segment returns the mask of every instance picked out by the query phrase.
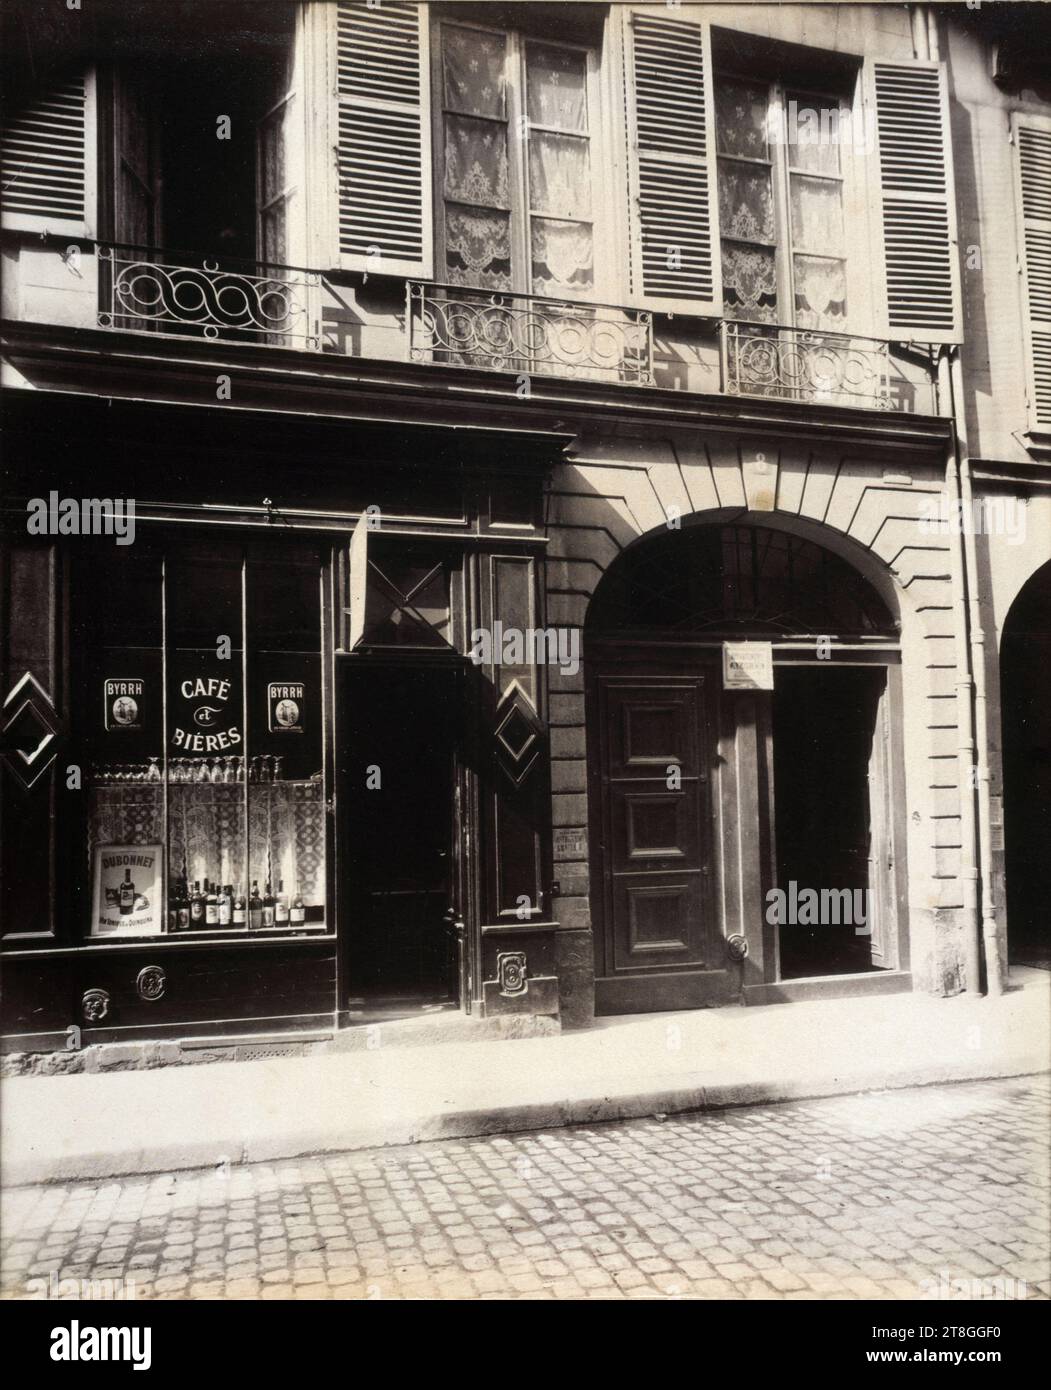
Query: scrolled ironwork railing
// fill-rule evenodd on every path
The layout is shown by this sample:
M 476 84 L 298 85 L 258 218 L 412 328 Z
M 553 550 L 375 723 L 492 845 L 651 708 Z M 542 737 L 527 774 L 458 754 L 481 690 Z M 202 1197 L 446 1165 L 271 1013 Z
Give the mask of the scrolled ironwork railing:
M 260 343 L 317 350 L 321 349 L 316 292 L 323 281 L 319 272 L 255 265 L 250 273 L 223 267 L 215 260 L 205 260 L 199 265 L 175 264 L 134 255 L 122 249 L 99 246 L 103 274 L 98 321 L 101 327 L 228 341 Z
M 832 332 L 723 321 L 720 327 L 724 390 L 729 394 L 782 398 L 816 403 L 827 402 L 886 410 L 892 409 L 890 344 L 885 341 Z
M 652 315 L 644 311 L 588 302 L 566 301 L 525 294 L 410 282 L 407 286 L 408 355 L 413 361 L 649 385 L 653 383 Z

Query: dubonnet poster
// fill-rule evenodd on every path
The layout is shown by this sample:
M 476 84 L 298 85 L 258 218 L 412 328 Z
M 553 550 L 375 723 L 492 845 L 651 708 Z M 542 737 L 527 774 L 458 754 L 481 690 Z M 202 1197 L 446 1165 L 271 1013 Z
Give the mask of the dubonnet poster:
M 161 934 L 163 919 L 162 880 L 162 845 L 154 844 L 125 846 L 105 845 L 96 847 L 94 856 L 92 936 L 144 936 Z

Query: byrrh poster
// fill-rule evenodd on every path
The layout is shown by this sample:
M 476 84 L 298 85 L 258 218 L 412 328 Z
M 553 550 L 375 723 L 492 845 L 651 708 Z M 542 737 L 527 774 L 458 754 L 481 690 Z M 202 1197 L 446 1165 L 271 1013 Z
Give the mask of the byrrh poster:
M 94 854 L 92 936 L 144 936 L 161 934 L 163 921 L 162 880 L 162 846 L 156 844 L 128 846 L 97 846 Z

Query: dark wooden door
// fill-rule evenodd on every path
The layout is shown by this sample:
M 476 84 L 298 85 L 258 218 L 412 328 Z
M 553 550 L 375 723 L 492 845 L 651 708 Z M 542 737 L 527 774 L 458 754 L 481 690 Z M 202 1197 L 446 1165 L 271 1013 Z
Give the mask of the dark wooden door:
M 360 663 L 347 670 L 344 681 L 343 812 L 341 822 L 344 847 L 346 920 L 342 927 L 350 1009 L 429 1006 L 456 1001 L 455 939 L 450 935 L 449 913 L 455 907 L 453 825 L 459 696 L 458 673 L 447 669 Z
M 661 677 L 598 673 L 592 691 L 594 723 L 599 735 L 597 754 L 592 763 L 592 791 L 601 801 L 601 829 L 593 866 L 602 885 L 602 920 L 599 929 L 596 1007 L 604 1013 L 682 1008 L 723 1001 L 729 989 L 725 945 L 718 924 L 712 881 L 712 824 L 710 786 L 714 749 L 707 681 L 704 672 Z

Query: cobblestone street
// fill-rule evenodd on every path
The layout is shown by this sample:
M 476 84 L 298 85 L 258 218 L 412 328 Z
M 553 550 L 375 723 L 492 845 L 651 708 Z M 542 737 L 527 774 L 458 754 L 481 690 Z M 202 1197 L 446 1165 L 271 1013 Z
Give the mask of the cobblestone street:
M 902 1298 L 963 1296 L 973 1297 L 1005 1291 L 1048 1298 L 1048 1078 L 956 1085 L 414 1146 L 203 1172 L 11 1190 L 3 1199 L 3 1289 L 6 1297 L 75 1295 L 58 1280 L 133 1280 L 136 1298 L 260 1298 Z

